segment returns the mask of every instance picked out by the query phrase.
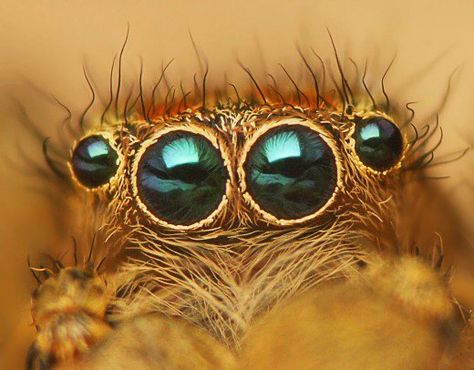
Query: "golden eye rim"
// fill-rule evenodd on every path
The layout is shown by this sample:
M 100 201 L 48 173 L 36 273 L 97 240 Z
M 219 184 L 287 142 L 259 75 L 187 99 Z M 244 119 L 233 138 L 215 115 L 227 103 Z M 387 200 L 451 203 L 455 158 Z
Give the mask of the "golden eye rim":
M 120 180 L 121 175 L 124 173 L 125 165 L 125 157 L 116 142 L 115 137 L 116 133 L 104 130 L 90 130 L 74 141 L 69 152 L 67 163 L 67 166 L 73 183 L 77 187 L 90 193 L 99 194 L 104 194 L 117 186 Z M 92 136 L 98 136 L 102 137 L 115 152 L 117 155 L 117 169 L 114 175 L 104 184 L 94 187 L 87 187 L 86 185 L 82 184 L 75 174 L 72 162 L 73 155 L 79 143 Z
M 322 216 L 334 203 L 340 192 L 344 191 L 343 178 L 344 169 L 340 151 L 338 149 L 336 141 L 330 132 L 314 121 L 308 118 L 292 117 L 290 118 L 286 117 L 267 121 L 254 131 L 251 138 L 246 140 L 242 148 L 241 154 L 238 159 L 237 169 L 237 173 L 239 181 L 239 188 L 241 196 L 247 204 L 261 216 L 264 221 L 276 226 L 290 226 L 304 224 L 314 220 Z M 304 126 L 317 133 L 325 143 L 329 146 L 335 159 L 336 169 L 336 185 L 332 194 L 325 204 L 312 214 L 296 219 L 285 219 L 279 218 L 264 210 L 260 206 L 253 198 L 247 189 L 246 173 L 244 168 L 248 155 L 258 139 L 271 130 L 281 126 Z
M 142 142 L 133 159 L 131 168 L 130 179 L 132 190 L 132 194 L 134 201 L 140 210 L 155 224 L 165 228 L 180 231 L 189 231 L 202 229 L 216 221 L 220 215 L 224 214 L 230 198 L 231 200 L 234 181 L 229 149 L 222 137 L 214 130 L 205 126 L 201 127 L 196 124 L 188 122 L 173 122 L 167 124 L 155 132 L 149 137 Z M 199 135 L 207 139 L 220 154 L 228 174 L 225 191 L 219 204 L 213 212 L 205 218 L 189 225 L 174 224 L 161 219 L 151 212 L 139 196 L 138 185 L 138 172 L 140 161 L 148 148 L 157 143 L 160 137 L 176 131 L 183 131 Z

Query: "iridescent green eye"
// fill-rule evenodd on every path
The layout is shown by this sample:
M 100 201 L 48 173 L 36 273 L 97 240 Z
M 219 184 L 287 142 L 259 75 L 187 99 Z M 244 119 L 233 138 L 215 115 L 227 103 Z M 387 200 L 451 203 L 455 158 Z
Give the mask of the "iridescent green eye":
M 186 131 L 173 131 L 159 137 L 157 141 L 146 149 L 138 163 L 137 174 L 137 193 L 147 210 L 159 219 L 173 225 L 183 225 L 188 226 L 206 219 L 217 209 L 223 200 L 229 175 L 219 150 L 204 136 Z
M 95 188 L 107 184 L 112 177 L 116 174 L 118 166 L 118 154 L 110 145 L 107 139 L 99 135 L 94 135 L 85 138 L 80 141 L 74 149 L 71 162 L 73 171 L 76 178 L 81 184 L 89 188 Z
M 355 149 L 361 161 L 367 166 L 379 171 L 383 171 L 389 169 L 399 162 L 403 151 L 403 140 L 400 131 L 396 125 L 389 121 L 380 117 L 375 117 L 357 123 L 354 135 L 355 143 Z
M 243 167 L 246 175 L 246 187 L 253 200 L 266 212 L 281 220 L 290 220 L 299 219 L 314 214 L 327 203 L 335 191 L 337 183 L 337 170 L 335 156 L 328 144 L 322 139 L 319 133 L 303 125 L 282 125 L 268 131 L 256 140 L 248 154 Z

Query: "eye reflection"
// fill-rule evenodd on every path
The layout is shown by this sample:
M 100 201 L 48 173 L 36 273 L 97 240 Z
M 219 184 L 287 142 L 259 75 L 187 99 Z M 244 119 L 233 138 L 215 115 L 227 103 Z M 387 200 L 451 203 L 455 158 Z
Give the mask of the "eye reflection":
M 325 205 L 335 191 L 337 180 L 337 170 L 335 158 L 331 149 L 318 133 L 308 127 L 300 125 L 282 125 L 267 132 L 258 139 L 251 149 L 244 164 L 247 188 L 254 201 L 265 211 L 280 219 L 298 219 L 312 214 Z
M 149 211 L 159 219 L 174 225 L 190 225 L 207 218 L 217 209 L 225 194 L 227 181 L 229 177 L 219 150 L 215 148 L 209 140 L 203 136 L 185 131 L 173 131 L 160 137 L 157 142 L 147 148 L 140 160 L 137 172 L 137 185 L 138 195 Z
M 71 163 L 74 174 L 78 181 L 83 185 L 89 188 L 95 188 L 108 183 L 111 178 L 115 175 L 118 167 L 118 157 L 117 153 L 110 145 L 107 139 L 99 135 L 94 135 L 84 138 L 79 142 L 74 150 Z
M 403 138 L 397 126 L 391 122 L 381 117 L 375 117 L 358 123 L 354 134 L 355 138 L 355 149 L 361 161 L 366 165 L 378 171 L 384 171 L 394 166 L 401 158 L 403 150 Z

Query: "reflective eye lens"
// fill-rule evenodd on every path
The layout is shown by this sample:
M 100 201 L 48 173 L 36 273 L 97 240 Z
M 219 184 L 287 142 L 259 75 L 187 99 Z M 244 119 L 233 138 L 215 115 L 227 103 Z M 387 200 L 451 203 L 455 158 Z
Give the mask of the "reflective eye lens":
M 361 161 L 366 165 L 376 170 L 382 171 L 390 168 L 396 164 L 400 159 L 403 151 L 403 140 L 400 131 L 396 125 L 389 121 L 383 118 L 372 118 L 357 124 L 355 132 L 355 149 Z
M 72 169 L 78 181 L 86 187 L 93 188 L 106 184 L 116 173 L 118 166 L 118 156 L 115 150 L 111 147 L 106 139 L 99 135 L 93 135 L 85 138 L 79 142 L 74 150 L 72 157 Z
M 137 176 L 137 185 L 138 195 L 149 211 L 158 218 L 169 223 L 177 225 L 190 225 L 205 219 L 213 213 L 222 201 L 226 191 L 226 184 L 229 176 L 220 153 L 209 140 L 200 135 L 182 131 L 174 131 L 160 137 L 156 143 L 147 148 L 138 165 Z
M 318 133 L 305 126 L 285 125 L 270 130 L 260 137 L 252 147 L 244 164 L 247 188 L 254 201 L 265 211 L 280 219 L 297 219 L 313 214 L 328 202 L 335 190 L 337 183 L 337 170 L 335 157 L 331 149 Z

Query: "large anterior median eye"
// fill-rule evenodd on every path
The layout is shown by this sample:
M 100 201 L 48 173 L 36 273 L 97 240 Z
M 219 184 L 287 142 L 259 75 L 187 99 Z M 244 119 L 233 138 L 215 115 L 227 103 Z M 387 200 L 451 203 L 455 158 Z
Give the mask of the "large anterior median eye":
M 220 152 L 207 138 L 201 135 L 185 131 L 171 131 L 161 136 L 151 145 L 146 148 L 138 163 L 136 178 L 136 187 L 137 195 L 147 211 L 153 215 L 159 221 L 172 225 L 181 225 L 188 226 L 203 221 L 212 215 L 223 201 L 229 176 Z
M 303 125 L 282 125 L 269 130 L 257 139 L 248 153 L 243 166 L 245 177 L 245 184 L 249 194 L 260 209 L 280 220 L 291 220 L 300 219 L 314 214 L 324 206 L 331 198 L 336 190 L 337 182 L 337 169 L 335 155 L 325 140 L 315 130 Z
M 361 161 L 367 166 L 378 171 L 383 171 L 389 169 L 399 162 L 403 151 L 403 140 L 400 131 L 396 125 L 382 117 L 374 117 L 358 123 L 354 134 L 355 144 L 355 149 Z
M 112 177 L 116 174 L 118 167 L 118 154 L 111 146 L 107 139 L 100 135 L 92 135 L 81 140 L 76 146 L 73 152 L 71 162 L 72 170 L 77 180 L 84 186 L 88 188 L 96 188 L 108 183 Z

